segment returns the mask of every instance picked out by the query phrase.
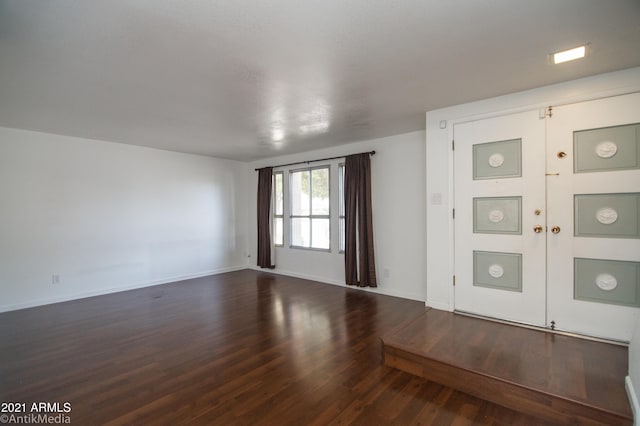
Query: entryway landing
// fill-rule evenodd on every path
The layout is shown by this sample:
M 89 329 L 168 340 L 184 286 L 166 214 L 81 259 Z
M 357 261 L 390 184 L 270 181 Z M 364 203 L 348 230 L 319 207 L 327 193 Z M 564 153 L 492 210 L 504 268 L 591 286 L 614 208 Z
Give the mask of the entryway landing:
M 624 384 L 628 369 L 628 351 L 627 347 L 505 324 L 428 308 L 426 312 L 406 325 L 382 337 L 384 364 L 524 413 L 536 416 L 550 423 L 593 424 L 633 424 L 633 418 Z

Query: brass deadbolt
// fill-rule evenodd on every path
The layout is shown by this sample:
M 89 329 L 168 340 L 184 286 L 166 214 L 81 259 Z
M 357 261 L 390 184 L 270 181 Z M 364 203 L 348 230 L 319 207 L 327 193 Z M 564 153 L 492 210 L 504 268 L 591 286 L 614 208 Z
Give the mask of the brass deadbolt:
M 559 151 L 557 154 L 558 159 L 559 158 L 563 158 L 567 156 L 567 153 L 563 151 Z
M 537 217 L 538 216 L 541 214 L 541 210 L 537 209 L 534 211 L 534 213 Z

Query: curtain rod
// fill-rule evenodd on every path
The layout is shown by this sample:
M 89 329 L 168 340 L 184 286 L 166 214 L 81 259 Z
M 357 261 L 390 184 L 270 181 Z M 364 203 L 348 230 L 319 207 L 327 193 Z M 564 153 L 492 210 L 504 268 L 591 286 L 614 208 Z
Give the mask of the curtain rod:
M 313 160 L 302 161 L 285 164 L 270 167 L 274 168 L 282 167 L 300 164 L 307 164 L 315 162 L 325 161 L 343 158 L 347 157 L 345 156 L 335 156 L 337 157 L 332 157 Z M 362 154 L 367 153 L 370 155 L 375 155 L 376 151 L 374 150 L 372 151 L 360 153 Z M 257 171 L 261 169 L 257 168 L 254 170 Z

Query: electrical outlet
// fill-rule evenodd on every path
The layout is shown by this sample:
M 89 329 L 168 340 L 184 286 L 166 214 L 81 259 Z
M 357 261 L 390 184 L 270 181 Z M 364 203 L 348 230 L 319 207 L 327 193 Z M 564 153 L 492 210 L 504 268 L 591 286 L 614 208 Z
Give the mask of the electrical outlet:
M 51 283 L 54 284 L 59 284 L 60 280 L 60 276 L 56 274 L 53 274 L 51 278 Z

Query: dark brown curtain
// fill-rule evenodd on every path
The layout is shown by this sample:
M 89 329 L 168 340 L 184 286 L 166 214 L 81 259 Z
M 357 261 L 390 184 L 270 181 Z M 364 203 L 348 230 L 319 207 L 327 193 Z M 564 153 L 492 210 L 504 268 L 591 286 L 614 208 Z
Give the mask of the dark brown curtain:
M 257 204 L 257 240 L 258 244 L 257 251 L 257 266 L 264 268 L 273 268 L 276 266 L 272 264 L 271 251 L 272 244 L 271 235 L 271 210 L 272 188 L 272 167 L 267 167 L 259 170 L 258 179 Z
M 345 276 L 346 284 L 364 287 L 377 287 L 377 282 L 375 266 L 371 198 L 371 170 L 369 153 L 351 155 L 346 157 L 344 174 L 345 214 Z

